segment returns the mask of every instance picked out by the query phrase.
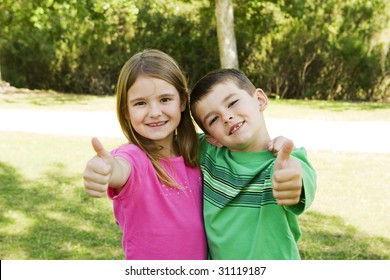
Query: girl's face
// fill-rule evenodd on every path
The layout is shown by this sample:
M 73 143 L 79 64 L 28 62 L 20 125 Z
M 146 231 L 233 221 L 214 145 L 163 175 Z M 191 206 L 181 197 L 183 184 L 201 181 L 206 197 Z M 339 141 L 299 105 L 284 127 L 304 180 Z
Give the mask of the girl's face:
M 161 79 L 141 75 L 136 80 L 132 86 L 128 89 L 128 104 L 130 121 L 133 129 L 143 136 L 168 149 L 172 149 L 175 130 L 178 126 L 181 120 L 181 114 L 185 109 L 186 103 L 181 104 L 179 93 L 173 85 Z

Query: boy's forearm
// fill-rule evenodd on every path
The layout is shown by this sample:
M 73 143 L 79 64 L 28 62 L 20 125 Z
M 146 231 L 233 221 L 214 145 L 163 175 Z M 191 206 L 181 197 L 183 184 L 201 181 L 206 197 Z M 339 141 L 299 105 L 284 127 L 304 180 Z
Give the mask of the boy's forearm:
M 315 194 L 317 185 L 316 184 L 316 173 L 312 166 L 304 162 L 302 162 L 302 179 L 303 185 L 302 190 L 304 198 L 305 204 L 305 210 L 309 208 L 312 203 L 314 199 Z

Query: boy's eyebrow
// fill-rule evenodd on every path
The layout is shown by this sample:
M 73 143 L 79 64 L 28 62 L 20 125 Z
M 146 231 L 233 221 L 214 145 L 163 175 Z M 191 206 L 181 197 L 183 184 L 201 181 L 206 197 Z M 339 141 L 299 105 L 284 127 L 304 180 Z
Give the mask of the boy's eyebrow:
M 222 103 L 224 103 L 234 95 L 235 95 L 235 93 L 231 93 L 227 95 L 222 101 Z M 204 117 L 202 121 L 204 122 L 202 123 L 205 123 L 208 117 L 213 114 L 213 111 L 212 111 L 208 113 L 204 116 Z

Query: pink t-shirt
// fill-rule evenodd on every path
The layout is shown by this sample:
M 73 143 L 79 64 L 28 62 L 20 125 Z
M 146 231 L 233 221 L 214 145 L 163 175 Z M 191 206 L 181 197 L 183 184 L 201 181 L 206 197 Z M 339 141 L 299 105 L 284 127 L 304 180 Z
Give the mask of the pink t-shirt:
M 207 246 L 202 213 L 202 181 L 199 169 L 186 166 L 183 157 L 168 158 L 170 163 L 175 171 L 170 173 L 170 165 L 162 161 L 163 166 L 178 183 L 183 186 L 183 190 L 166 186 L 159 181 L 152 164 L 143 151 L 135 145 L 126 144 L 110 152 L 115 156 L 122 157 L 130 163 L 132 170 L 128 180 L 120 193 L 116 196 L 113 188 L 108 188 L 108 195 L 113 201 L 114 215 L 123 232 L 122 243 L 126 259 L 151 260 L 184 260 L 207 259 Z

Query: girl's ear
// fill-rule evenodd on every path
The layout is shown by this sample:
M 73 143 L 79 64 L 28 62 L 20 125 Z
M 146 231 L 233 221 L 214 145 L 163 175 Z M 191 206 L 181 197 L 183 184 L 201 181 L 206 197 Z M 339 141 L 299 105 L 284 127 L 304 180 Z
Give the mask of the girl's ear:
M 185 102 L 183 102 L 180 106 L 181 112 L 184 112 L 186 108 L 187 103 Z
M 186 100 L 181 100 L 181 103 L 180 108 L 181 112 L 184 112 L 186 108 L 187 104 L 187 98 L 184 99 Z
M 260 107 L 260 111 L 264 111 L 266 108 L 268 104 L 268 99 L 266 95 L 262 89 L 258 88 L 257 87 L 255 94 Z
M 210 143 L 210 144 L 219 148 L 223 147 L 223 145 L 218 141 L 216 139 L 209 135 L 205 135 L 205 137 L 206 141 Z

